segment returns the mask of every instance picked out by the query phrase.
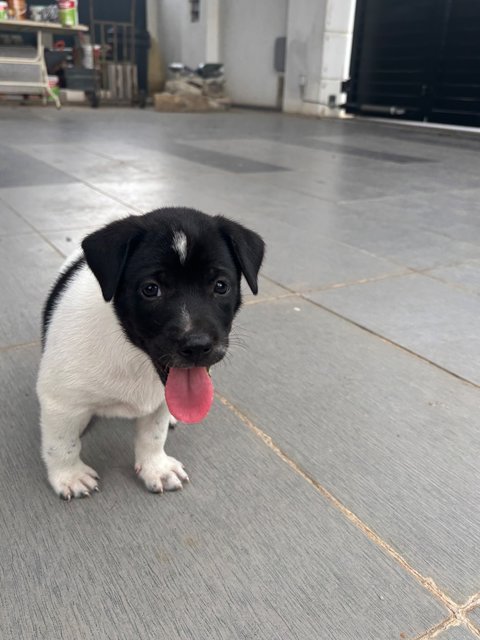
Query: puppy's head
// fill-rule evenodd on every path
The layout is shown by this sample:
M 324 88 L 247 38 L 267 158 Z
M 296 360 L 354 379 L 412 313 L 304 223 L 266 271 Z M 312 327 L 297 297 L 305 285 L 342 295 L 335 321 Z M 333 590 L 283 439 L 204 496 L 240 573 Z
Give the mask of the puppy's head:
M 209 367 L 223 358 L 228 348 L 228 338 L 234 317 L 241 304 L 240 281 L 242 273 L 253 293 L 258 293 L 257 278 L 264 254 L 264 242 L 256 233 L 221 216 L 212 217 L 191 209 L 165 208 L 140 216 L 132 216 L 112 223 L 86 237 L 82 244 L 87 263 L 99 282 L 105 302 L 112 301 L 119 321 L 127 337 L 150 356 L 164 382 L 171 368 Z

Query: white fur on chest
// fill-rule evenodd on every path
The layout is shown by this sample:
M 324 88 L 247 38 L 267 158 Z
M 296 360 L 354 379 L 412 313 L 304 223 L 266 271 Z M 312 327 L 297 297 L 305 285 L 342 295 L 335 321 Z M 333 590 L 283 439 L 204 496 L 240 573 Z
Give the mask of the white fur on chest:
M 76 274 L 63 293 L 53 314 L 48 328 L 45 348 L 40 367 L 38 386 L 39 391 L 54 401 L 56 396 L 73 407 L 88 407 L 92 414 L 133 418 L 149 415 L 159 407 L 164 400 L 164 388 L 152 363 L 146 354 L 128 341 L 115 315 L 112 304 L 104 301 L 98 284 L 88 267 L 84 266 Z

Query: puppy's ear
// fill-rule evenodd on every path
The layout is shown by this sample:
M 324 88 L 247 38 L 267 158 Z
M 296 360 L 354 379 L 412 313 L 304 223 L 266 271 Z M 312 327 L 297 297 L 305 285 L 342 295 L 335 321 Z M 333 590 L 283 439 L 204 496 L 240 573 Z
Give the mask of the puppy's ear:
M 235 222 L 221 216 L 217 216 L 219 227 L 227 242 L 238 266 L 243 274 L 254 296 L 258 293 L 258 284 L 257 279 L 259 270 L 263 260 L 265 248 L 265 244 L 262 238 L 256 233 Z
M 124 219 L 116 221 L 88 235 L 82 242 L 82 247 L 88 265 L 98 281 L 105 301 L 111 301 L 116 291 L 133 243 L 140 234 L 140 227 L 134 215 Z

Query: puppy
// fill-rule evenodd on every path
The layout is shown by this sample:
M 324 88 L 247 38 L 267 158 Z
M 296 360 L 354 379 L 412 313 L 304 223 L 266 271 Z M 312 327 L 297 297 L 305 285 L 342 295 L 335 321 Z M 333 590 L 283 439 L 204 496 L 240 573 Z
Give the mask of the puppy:
M 221 216 L 212 217 L 193 209 L 165 208 L 140 216 L 131 216 L 114 222 L 87 236 L 82 243 L 83 251 L 65 264 L 47 300 L 43 314 L 43 350 L 37 385 L 41 414 L 42 455 L 53 490 L 62 498 L 83 497 L 98 489 L 98 475 L 80 457 L 80 437 L 93 415 L 136 418 L 135 471 L 151 492 L 180 489 L 188 477 L 181 463 L 165 453 L 164 448 L 171 416 L 186 422 L 198 422 L 207 414 L 214 396 L 208 369 L 226 355 L 233 320 L 241 304 L 240 280 L 242 273 L 254 295 L 258 292 L 257 278 L 264 254 L 264 242 L 256 233 Z

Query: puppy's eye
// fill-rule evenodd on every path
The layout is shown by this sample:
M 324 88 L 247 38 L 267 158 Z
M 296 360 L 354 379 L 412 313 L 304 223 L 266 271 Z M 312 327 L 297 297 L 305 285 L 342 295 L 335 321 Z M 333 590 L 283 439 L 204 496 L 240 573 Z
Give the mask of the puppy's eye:
M 144 297 L 151 298 L 158 297 L 161 295 L 159 286 L 155 283 L 152 282 L 144 284 L 141 290 L 142 293 Z
M 227 294 L 230 290 L 230 287 L 228 283 L 224 280 L 219 280 L 215 283 L 214 288 L 214 292 L 217 294 L 223 295 Z

